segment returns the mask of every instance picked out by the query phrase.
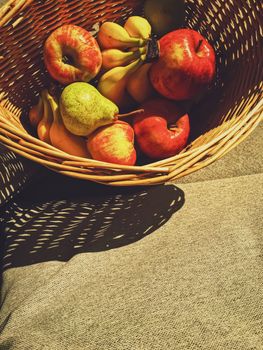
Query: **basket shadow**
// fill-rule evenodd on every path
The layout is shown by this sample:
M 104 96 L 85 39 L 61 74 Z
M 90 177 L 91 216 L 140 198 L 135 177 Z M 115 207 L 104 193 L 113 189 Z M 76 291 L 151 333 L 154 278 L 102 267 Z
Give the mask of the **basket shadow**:
M 78 253 L 103 251 L 128 245 L 137 241 L 152 233 L 167 222 L 175 212 L 179 210 L 184 204 L 184 191 L 173 185 L 165 185 L 143 188 L 113 188 L 71 179 L 55 174 L 51 174 L 40 181 L 32 183 L 22 194 L 16 197 L 12 204 L 5 208 L 5 216 L 3 221 L 4 233 L 2 237 L 2 265 L 4 270 L 13 267 L 23 266 L 41 262 L 55 260 L 66 261 Z

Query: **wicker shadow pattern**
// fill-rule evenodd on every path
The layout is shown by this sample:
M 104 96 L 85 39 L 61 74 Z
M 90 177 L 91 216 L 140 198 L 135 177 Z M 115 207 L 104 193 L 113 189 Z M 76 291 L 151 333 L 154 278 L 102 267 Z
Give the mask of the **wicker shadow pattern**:
M 83 180 L 79 184 L 77 181 L 62 183 L 60 178 L 56 182 L 48 195 L 43 199 L 43 194 L 47 190 L 47 186 L 50 182 L 30 186 L 5 209 L 2 240 L 3 269 L 54 260 L 67 261 L 73 256 L 80 253 L 106 250 L 121 247 L 137 241 L 152 233 L 167 222 L 171 216 L 184 205 L 184 192 L 173 185 L 158 186 L 130 191 L 117 191 L 105 193 L 104 189 L 96 189 L 93 193 L 89 187 L 86 191 L 83 187 Z M 41 201 L 37 200 L 39 196 L 38 186 L 42 186 L 41 195 Z M 67 194 L 64 189 L 72 186 Z M 50 200 L 51 197 L 58 200 Z M 72 192 L 76 192 L 75 197 Z
M 33 164 L 20 157 L 17 157 L 17 155 L 4 147 L 0 145 L 0 208 L 7 202 L 12 199 L 12 197 L 18 193 L 23 189 L 25 185 L 32 177 L 37 171 L 37 167 L 32 166 Z M 1 221 L 1 215 L 0 218 Z
M 70 23 L 79 25 L 91 31 L 93 26 L 107 20 L 122 22 L 131 14 L 142 14 L 142 1 L 137 0 L 125 1 L 66 0 L 28 1 L 15 1 L 11 0 L 0 16 L 0 141 L 10 149 L 18 154 L 64 175 L 115 186 L 131 186 L 159 184 L 185 176 L 214 162 L 242 142 L 255 128 L 262 119 L 262 103 L 263 72 L 262 63 L 263 51 L 262 6 L 258 0 L 230 0 L 200 1 L 186 0 L 186 26 L 197 30 L 207 38 L 216 50 L 217 64 L 217 73 L 215 81 L 205 97 L 194 103 L 190 111 L 192 130 L 189 144 L 179 155 L 157 162 L 130 167 L 111 164 L 71 156 L 39 140 L 30 134 L 22 121 L 26 119 L 29 106 L 36 102 L 36 96 L 45 87 L 49 87 L 51 82 L 43 64 L 43 44 L 48 35 L 56 28 L 63 24 Z

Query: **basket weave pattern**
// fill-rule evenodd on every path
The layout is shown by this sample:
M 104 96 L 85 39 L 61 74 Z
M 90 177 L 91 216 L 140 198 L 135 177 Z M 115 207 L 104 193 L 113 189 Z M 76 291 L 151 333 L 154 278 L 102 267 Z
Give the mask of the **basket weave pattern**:
M 101 1 L 90 0 L 80 1 L 75 0 L 19 1 L 12 0 L 0 10 L 0 142 L 15 152 L 62 174 L 74 177 L 116 186 L 148 185 L 162 183 L 187 175 L 211 163 L 225 154 L 248 136 L 258 124 L 262 118 L 263 105 L 262 101 L 263 73 L 262 65 L 263 51 L 262 9 L 259 0 L 245 0 L 187 1 L 186 18 L 187 27 L 197 30 L 206 37 L 216 50 L 217 60 L 217 77 L 214 85 L 203 99 L 196 104 L 190 113 L 192 129 L 191 142 L 180 154 L 164 160 L 141 166 L 121 166 L 72 156 L 53 147 L 30 135 L 25 125 L 29 107 L 36 103 L 36 97 L 43 88 L 50 86 L 50 79 L 43 63 L 43 43 L 51 32 L 63 24 L 72 23 L 92 31 L 93 25 L 108 20 L 122 22 L 133 14 L 142 14 L 142 1 L 131 0 Z

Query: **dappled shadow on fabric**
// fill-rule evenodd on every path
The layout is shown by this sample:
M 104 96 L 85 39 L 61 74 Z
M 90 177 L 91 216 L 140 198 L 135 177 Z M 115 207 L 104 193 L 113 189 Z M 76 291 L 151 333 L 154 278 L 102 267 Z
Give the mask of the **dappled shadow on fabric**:
M 21 195 L 16 198 L 5 210 L 2 241 L 3 246 L 3 269 L 54 260 L 66 261 L 76 254 L 87 252 L 102 251 L 127 245 L 139 240 L 152 233 L 168 221 L 171 216 L 184 205 L 184 194 L 182 190 L 173 185 L 165 185 L 143 188 L 111 188 L 53 175 L 44 181 L 34 183 Z M 52 178 L 52 187 L 48 186 Z

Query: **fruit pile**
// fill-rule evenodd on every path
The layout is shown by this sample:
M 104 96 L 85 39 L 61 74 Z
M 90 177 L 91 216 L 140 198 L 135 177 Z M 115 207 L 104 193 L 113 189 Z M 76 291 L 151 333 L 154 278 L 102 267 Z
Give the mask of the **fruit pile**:
M 63 89 L 58 95 L 47 88 L 40 93 L 38 103 L 30 108 L 29 115 L 30 123 L 35 129 L 39 139 L 50 144 L 63 151 L 76 156 L 91 158 L 101 161 L 124 165 L 136 165 L 138 152 L 149 159 L 157 160 L 171 157 L 183 150 L 187 143 L 190 131 L 189 115 L 181 107 L 180 101 L 190 101 L 204 93 L 213 80 L 215 73 L 215 53 L 212 47 L 202 35 L 189 28 L 178 29 L 180 20 L 172 13 L 167 12 L 171 2 L 167 0 L 161 3 L 154 0 L 145 0 L 145 17 L 135 16 L 129 17 L 123 26 L 114 22 L 104 22 L 99 28 L 96 38 L 88 31 L 81 27 L 69 24 L 61 26 L 51 33 L 44 44 L 44 63 L 49 74 Z M 121 110 L 126 110 L 130 106 L 136 109 L 120 115 Z M 183 0 L 178 1 L 181 17 Z M 130 116 L 126 121 L 119 119 Z

